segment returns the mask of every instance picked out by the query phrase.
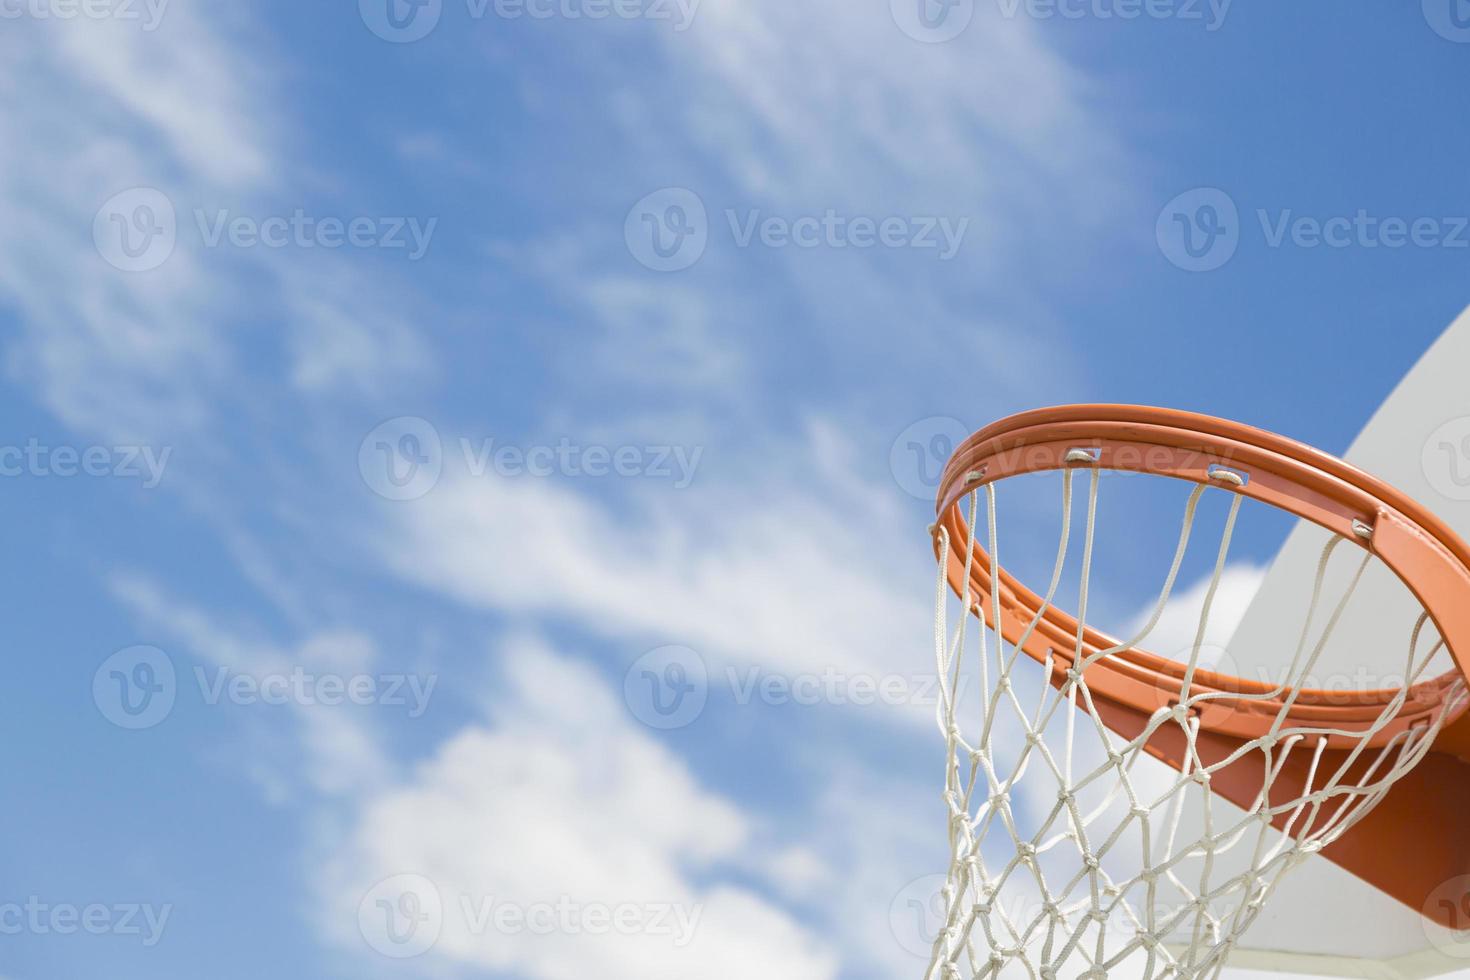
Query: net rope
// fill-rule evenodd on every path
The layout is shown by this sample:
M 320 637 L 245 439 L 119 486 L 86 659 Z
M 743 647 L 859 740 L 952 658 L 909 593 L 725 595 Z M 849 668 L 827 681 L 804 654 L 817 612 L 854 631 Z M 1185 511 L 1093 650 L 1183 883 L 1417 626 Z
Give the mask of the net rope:
M 1078 586 L 1075 645 L 1063 674 L 1050 650 L 1040 665 L 1023 650 L 1057 595 L 1073 542 L 1074 468 L 1062 469 L 1062 525 L 1056 558 L 1042 604 L 1014 644 L 1002 638 L 1000 589 L 990 588 L 988 616 L 981 619 L 972 583 L 980 489 L 969 494 L 961 611 L 953 627 L 947 622 L 951 598 L 945 573 L 953 544 L 942 524 L 934 637 L 939 687 L 937 719 L 947 747 L 944 799 L 948 814 L 950 864 L 940 898 L 942 916 L 925 980 L 960 980 L 1004 976 L 1100 978 L 1128 962 L 1127 975 L 1147 978 L 1216 976 L 1283 876 L 1352 827 L 1427 753 L 1440 727 L 1465 696 L 1463 683 L 1453 687 L 1432 724 L 1403 732 L 1377 748 L 1368 744 L 1401 710 L 1409 689 L 1443 646 L 1422 612 L 1410 633 L 1402 687 L 1375 722 L 1360 732 L 1285 726 L 1288 713 L 1326 646 L 1372 554 L 1366 551 L 1343 595 L 1328 612 L 1314 642 L 1329 562 L 1343 538 L 1333 536 L 1320 553 L 1310 603 L 1286 673 L 1273 691 L 1256 694 L 1191 690 L 1243 497 L 1233 494 L 1177 696 L 1153 714 L 1138 737 L 1126 740 L 1104 725 L 1086 679 L 1089 665 L 1138 645 L 1158 624 L 1175 586 L 1207 484 L 1194 487 L 1188 498 L 1173 558 L 1157 599 L 1137 635 L 1085 657 L 1083 644 L 1094 559 L 1100 469 L 1090 469 Z M 1198 748 L 1200 704 L 1218 698 L 1282 701 L 1268 734 L 1246 742 L 1224 759 L 1206 765 Z M 1241 810 L 1212 793 L 1210 776 L 1259 752 L 1264 779 L 1253 805 Z M 1178 729 L 1186 748 L 1182 772 L 1145 757 L 1144 749 L 1167 725 Z M 1001 571 L 994 484 L 986 484 L 985 531 L 993 583 Z M 1300 792 L 1275 785 L 1288 761 L 1306 759 L 1308 776 Z M 1329 734 L 1352 739 L 1344 760 L 1327 751 Z M 979 698 L 967 703 L 961 695 L 966 679 L 979 676 Z

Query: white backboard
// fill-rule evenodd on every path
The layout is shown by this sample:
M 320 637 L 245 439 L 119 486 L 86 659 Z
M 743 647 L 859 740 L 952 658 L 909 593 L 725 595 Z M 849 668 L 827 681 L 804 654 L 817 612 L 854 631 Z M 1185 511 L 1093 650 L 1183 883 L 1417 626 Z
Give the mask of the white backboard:
M 1470 931 L 1461 940 L 1324 859 L 1314 859 L 1285 879 L 1245 939 L 1253 949 L 1234 955 L 1230 964 L 1349 976 L 1416 977 L 1470 969 Z M 1433 510 L 1463 536 L 1470 539 L 1470 313 L 1463 313 L 1398 385 L 1344 455 L 1347 461 L 1389 482 Z M 1272 675 L 1286 663 L 1295 644 L 1326 533 L 1312 526 L 1299 526 L 1290 534 L 1228 646 L 1243 676 Z M 1359 670 L 1371 677 L 1402 677 L 1408 631 L 1420 609 L 1406 590 L 1379 567 L 1368 573 L 1334 636 L 1332 671 Z M 1339 595 L 1354 562 L 1345 559 L 1332 565 L 1328 595 Z M 1330 381 L 1304 377 L 1303 383 L 1330 393 Z

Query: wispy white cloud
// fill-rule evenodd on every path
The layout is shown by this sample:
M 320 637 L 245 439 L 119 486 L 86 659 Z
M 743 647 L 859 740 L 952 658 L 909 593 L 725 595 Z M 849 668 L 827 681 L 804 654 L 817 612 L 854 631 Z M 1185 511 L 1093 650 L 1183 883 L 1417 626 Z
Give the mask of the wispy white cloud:
M 923 570 L 927 550 L 921 536 L 916 546 L 890 495 L 872 492 L 856 473 L 826 474 L 821 467 L 841 464 L 841 453 L 829 445 L 809 458 L 799 444 L 784 452 L 771 445 L 749 483 L 726 486 L 696 474 L 693 490 L 633 497 L 625 507 L 583 492 L 568 481 L 475 477 L 449 470 L 432 495 L 413 505 L 381 508 L 382 526 L 367 534 L 384 565 L 403 577 L 475 607 L 568 622 L 616 640 L 693 646 L 721 663 L 757 663 L 782 671 L 914 674 L 914 644 L 925 628 L 928 572 L 906 587 L 901 570 Z M 816 425 L 813 439 L 834 438 L 832 431 Z
M 443 901 L 442 928 L 429 957 L 545 980 L 567 980 L 592 974 L 619 980 L 666 974 L 721 978 L 764 976 L 817 979 L 835 974 L 837 956 L 789 914 L 745 888 L 719 881 L 718 866 L 737 860 L 750 832 L 746 818 L 733 804 L 702 789 L 679 760 L 629 720 L 602 681 L 580 664 L 550 652 L 534 640 L 520 639 L 502 651 L 508 685 L 494 696 L 494 722 L 461 730 L 405 782 L 368 797 L 320 882 L 326 928 L 355 949 L 363 946 L 356 929 L 358 905 L 377 880 L 408 873 L 430 880 Z M 479 928 L 474 913 L 485 899 L 509 906 L 555 905 L 563 897 L 578 906 L 662 905 L 683 910 L 691 931 L 674 935 L 648 930 L 625 935 L 574 930 L 549 934 Z
M 70 426 L 116 438 L 182 440 L 219 426 L 230 402 L 261 404 L 243 389 L 241 321 L 252 315 L 276 317 L 290 363 L 281 370 L 303 389 L 361 390 L 361 385 L 421 376 L 429 361 L 426 347 L 402 323 L 382 285 L 338 255 L 311 261 L 309 273 L 295 257 L 260 248 L 245 256 L 203 247 L 195 228 L 194 209 L 215 205 L 288 212 L 302 202 L 283 198 L 293 163 L 287 124 L 272 97 L 268 54 L 248 58 L 231 43 L 218 19 L 186 5 L 175 5 L 156 32 L 119 20 L 48 20 L 0 38 L 8 73 L 0 101 L 0 178 L 0 215 L 9 230 L 0 246 L 0 299 L 14 310 L 23 333 L 10 352 L 10 369 Z M 93 219 L 112 196 L 139 187 L 155 189 L 174 207 L 177 244 L 160 266 L 128 273 L 107 264 L 93 243 Z M 274 296 L 274 303 L 243 315 L 247 297 Z

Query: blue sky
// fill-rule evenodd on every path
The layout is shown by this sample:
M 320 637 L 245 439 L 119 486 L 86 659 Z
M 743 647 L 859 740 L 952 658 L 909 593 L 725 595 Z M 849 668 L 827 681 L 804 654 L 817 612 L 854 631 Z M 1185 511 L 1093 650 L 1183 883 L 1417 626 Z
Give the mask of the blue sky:
M 1032 406 L 1084 400 L 1167 404 L 1239 418 L 1339 451 L 1467 298 L 1465 37 L 1447 5 L 1244 4 L 1123 20 L 1119 4 L 959 3 L 931 30 L 901 1 L 624 3 L 635 16 L 594 18 L 587 0 L 522 7 L 448 0 L 387 19 L 383 2 L 101 5 L 96 16 L 62 17 L 62 0 L 0 4 L 0 323 L 4 329 L 3 447 L 40 447 L 0 481 L 9 503 L 8 812 L 0 902 L 170 911 L 158 935 L 24 928 L 0 945 L 0 977 L 494 976 L 876 976 L 923 968 L 888 925 L 896 894 L 943 859 L 938 745 L 922 704 L 868 706 L 743 695 L 728 678 L 921 677 L 930 661 L 930 513 L 900 448 Z M 360 915 L 377 883 L 406 873 L 431 879 L 445 895 L 702 909 L 697 939 L 478 934 L 446 919 L 433 947 L 406 961 L 381 955 Z M 680 727 L 652 726 L 639 679 L 676 663 L 704 666 L 706 704 Z M 262 703 L 250 690 L 298 675 L 371 681 L 366 704 Z M 135 729 L 114 685 L 164 656 L 173 706 Z M 1266 561 L 1282 530 L 1269 525 L 1239 543 L 1246 566 Z M 1415 244 L 1385 245 L 1384 220 L 1433 219 Z M 1362 214 L 1344 239 L 1316 245 L 1310 225 Z M 1121 558 L 1129 572 L 1153 565 L 1168 528 Z M 56 449 L 94 450 L 96 476 L 70 472 Z M 1121 585 L 1099 601 L 1121 619 L 1139 602 Z

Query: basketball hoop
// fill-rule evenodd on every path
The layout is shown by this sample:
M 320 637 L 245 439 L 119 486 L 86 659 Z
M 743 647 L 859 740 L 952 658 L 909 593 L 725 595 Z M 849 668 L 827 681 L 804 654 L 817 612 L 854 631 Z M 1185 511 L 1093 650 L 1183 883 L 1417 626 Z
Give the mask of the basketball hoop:
M 974 434 L 957 449 L 941 477 L 933 537 L 939 568 L 935 641 L 941 690 L 938 718 L 948 749 L 944 797 L 949 811 L 950 867 L 944 893 L 945 914 L 926 980 L 998 976 L 1101 977 L 1129 962 L 1147 977 L 1216 976 L 1285 873 L 1318 853 L 1436 921 L 1447 921 L 1429 897 L 1449 879 L 1469 873 L 1470 753 L 1470 548 L 1436 516 L 1402 493 L 1337 458 L 1269 432 L 1205 416 L 1158 408 L 1094 405 L 1043 409 L 1006 418 Z M 1299 628 L 1281 639 L 1290 661 L 1280 682 L 1215 673 L 1199 664 L 1210 614 L 1243 500 L 1258 501 L 1329 531 Z M 1100 474 L 1129 471 L 1188 482 L 1178 543 L 1150 614 L 1135 635 L 1119 640 L 1087 623 Z M 1314 688 L 1309 681 L 1365 567 L 1381 562 L 1417 599 L 1420 615 L 1403 631 L 1402 683 L 1347 690 Z M 998 557 L 997 485 L 1025 474 L 1057 474 L 1063 522 L 1050 584 L 1038 594 L 1011 575 Z M 1231 494 L 1193 644 L 1173 660 L 1142 647 L 1168 605 L 1205 493 Z M 1075 616 L 1056 605 L 1060 582 L 1076 560 L 1072 529 L 1079 475 L 1087 484 Z M 1351 561 L 1350 585 L 1337 602 L 1323 594 L 1328 567 Z M 966 702 L 963 681 L 979 678 L 979 700 Z

